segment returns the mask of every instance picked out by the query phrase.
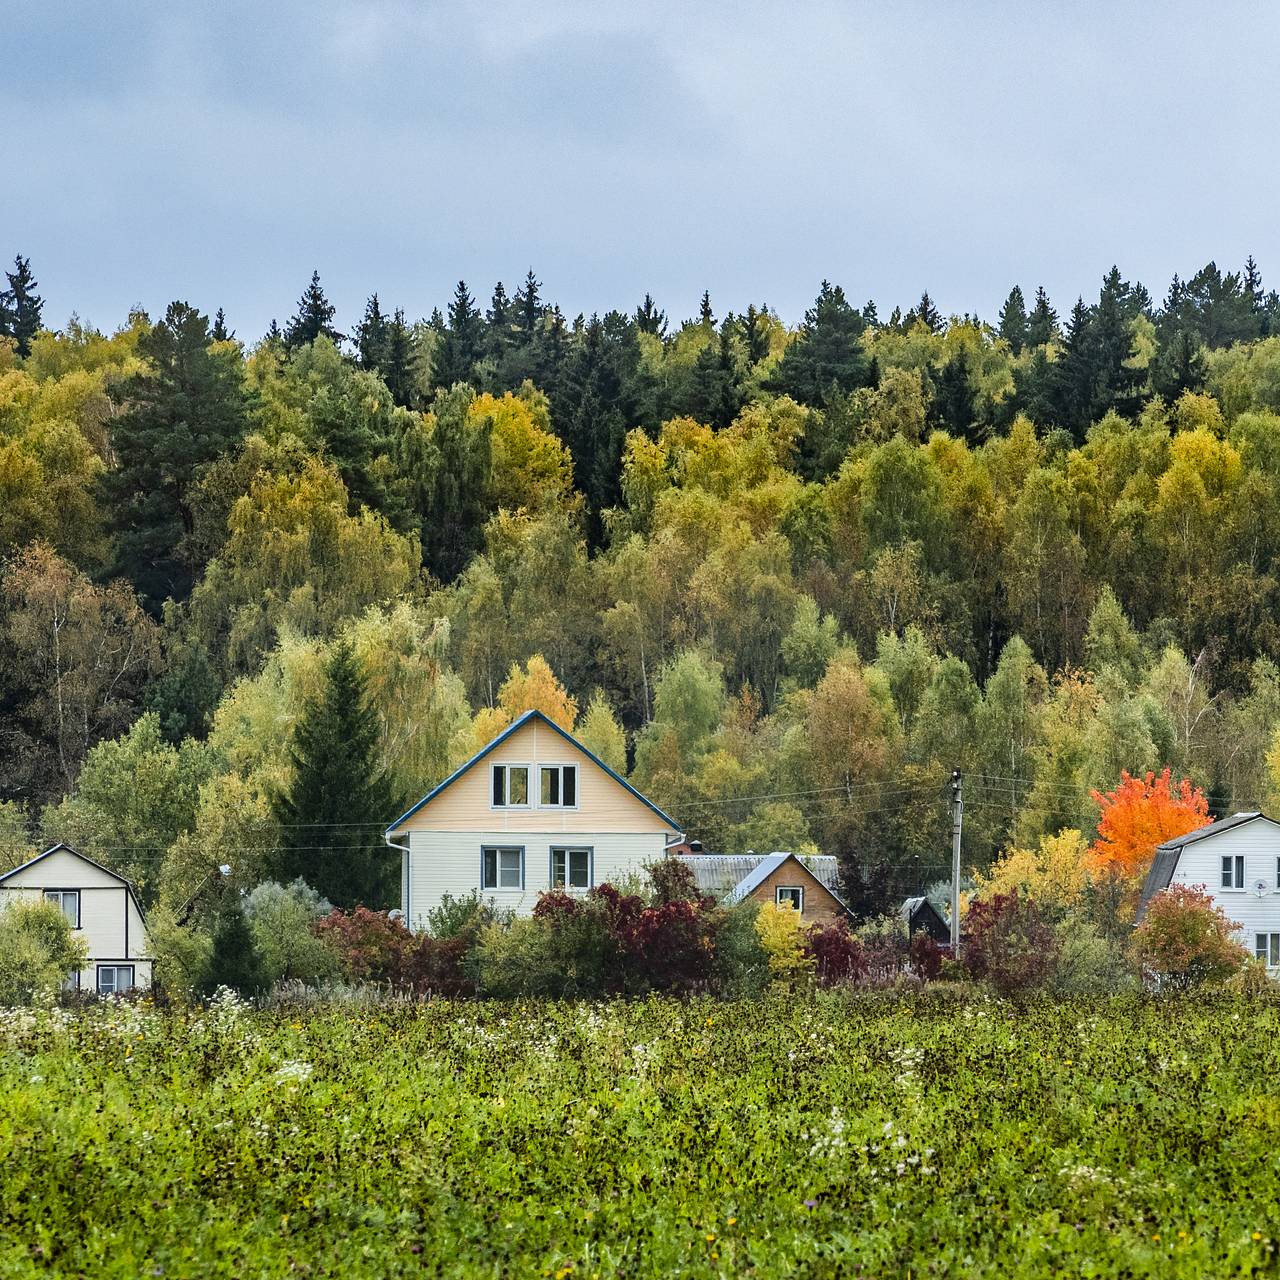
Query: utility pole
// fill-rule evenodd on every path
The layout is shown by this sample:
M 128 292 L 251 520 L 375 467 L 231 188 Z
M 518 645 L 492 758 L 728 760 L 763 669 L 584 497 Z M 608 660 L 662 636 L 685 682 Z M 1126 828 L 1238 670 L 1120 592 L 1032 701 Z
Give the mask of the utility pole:
M 958 958 L 960 946 L 960 889 L 962 824 L 963 810 L 962 775 L 957 768 L 953 772 L 951 781 L 952 801 L 952 871 L 950 924 L 951 928 L 951 945 L 953 958 Z

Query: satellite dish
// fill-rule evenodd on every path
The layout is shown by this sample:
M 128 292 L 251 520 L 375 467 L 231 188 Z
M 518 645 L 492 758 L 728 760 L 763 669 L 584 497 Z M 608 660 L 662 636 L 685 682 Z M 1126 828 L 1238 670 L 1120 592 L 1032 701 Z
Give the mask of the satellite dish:
M 1254 882 L 1253 886 L 1253 890 L 1256 896 L 1261 897 L 1267 892 L 1268 885 L 1265 880 L 1259 879 Z

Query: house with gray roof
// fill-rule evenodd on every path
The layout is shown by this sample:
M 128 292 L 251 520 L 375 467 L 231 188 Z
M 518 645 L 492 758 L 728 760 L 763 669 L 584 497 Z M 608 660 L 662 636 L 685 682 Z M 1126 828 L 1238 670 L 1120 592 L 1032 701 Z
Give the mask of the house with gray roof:
M 750 897 L 758 902 L 794 907 L 806 923 L 823 923 L 852 914 L 841 896 L 837 860 L 834 856 L 801 854 L 777 851 L 770 853 L 724 854 L 690 853 L 677 855 L 692 873 L 699 891 L 726 906 L 736 905 Z

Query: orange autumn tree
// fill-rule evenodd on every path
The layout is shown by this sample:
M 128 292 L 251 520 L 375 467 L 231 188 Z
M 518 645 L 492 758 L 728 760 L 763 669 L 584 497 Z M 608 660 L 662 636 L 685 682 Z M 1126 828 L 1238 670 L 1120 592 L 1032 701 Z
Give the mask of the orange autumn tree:
M 1094 872 L 1134 881 L 1147 873 L 1159 844 L 1209 824 L 1207 800 L 1201 790 L 1183 778 L 1175 787 L 1171 781 L 1171 771 L 1167 766 L 1159 776 L 1149 770 L 1144 777 L 1135 777 L 1122 770 L 1120 785 L 1113 791 L 1104 794 L 1094 790 L 1091 795 L 1101 810 L 1097 837 L 1088 850 L 1089 865 Z

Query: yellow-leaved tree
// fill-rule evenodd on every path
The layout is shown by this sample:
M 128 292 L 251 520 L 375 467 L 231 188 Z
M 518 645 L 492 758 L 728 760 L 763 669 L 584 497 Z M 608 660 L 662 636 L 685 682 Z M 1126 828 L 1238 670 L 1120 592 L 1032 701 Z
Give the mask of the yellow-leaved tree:
M 477 714 L 473 723 L 473 734 L 476 751 L 481 748 L 527 711 L 538 710 L 566 731 L 572 731 L 577 717 L 578 704 L 560 682 L 542 655 L 533 654 L 522 669 L 518 663 L 513 663 L 507 678 L 499 689 L 497 707 L 482 708 Z

